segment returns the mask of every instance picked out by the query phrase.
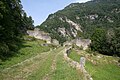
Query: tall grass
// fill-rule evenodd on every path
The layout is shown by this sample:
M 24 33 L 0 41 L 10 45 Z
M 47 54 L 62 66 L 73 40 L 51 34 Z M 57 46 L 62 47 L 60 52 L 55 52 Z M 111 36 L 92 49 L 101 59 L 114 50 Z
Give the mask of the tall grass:
M 87 59 L 85 66 L 86 70 L 89 72 L 93 79 L 94 80 L 120 80 L 120 67 L 119 67 L 113 62 L 114 63 L 109 63 L 110 59 L 111 61 L 115 59 L 114 57 L 106 57 L 105 55 L 103 56 L 107 58 L 103 59 L 102 59 L 96 63 L 98 63 L 99 64 L 95 65 L 89 61 Z M 70 58 L 78 62 L 79 62 L 80 58 L 80 57 L 82 54 L 81 55 L 77 54 L 78 53 L 74 50 L 72 50 L 69 56 Z M 104 61 L 104 60 L 109 61 L 107 63 L 105 62 Z

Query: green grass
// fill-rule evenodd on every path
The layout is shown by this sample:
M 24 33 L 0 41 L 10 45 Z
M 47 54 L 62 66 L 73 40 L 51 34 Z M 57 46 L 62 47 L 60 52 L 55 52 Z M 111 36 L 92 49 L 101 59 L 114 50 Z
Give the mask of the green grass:
M 110 59 L 111 61 L 116 59 L 114 58 L 116 57 L 106 57 L 99 60 L 100 61 L 94 60 L 98 62 L 98 64 L 96 65 L 92 64 L 91 62 L 87 60 L 85 66 L 86 70 L 89 72 L 93 79 L 94 80 L 120 80 L 120 67 L 119 67 L 113 62 L 114 63 L 109 63 Z M 78 54 L 77 53 L 75 50 L 72 50 L 71 54 L 69 56 L 70 58 L 78 62 L 79 62 L 80 58 L 80 55 Z M 96 58 L 94 57 L 96 56 L 92 57 L 92 59 Z M 104 62 L 104 60 L 107 60 L 107 62 Z
M 5 68 L 9 67 L 15 64 L 25 60 L 40 53 L 45 52 L 51 50 L 49 49 L 53 47 L 49 46 L 41 46 L 40 44 L 44 43 L 45 42 L 40 40 L 36 40 L 34 41 L 25 41 L 21 47 L 21 48 L 18 52 L 14 53 L 17 54 L 11 58 L 10 58 L 7 60 L 3 62 L 1 62 L 0 69 L 1 70 Z
M 69 57 L 75 61 L 80 62 L 80 58 L 81 56 L 77 54 L 78 53 L 74 50 L 72 50 L 68 56 Z
M 119 67 L 115 64 L 114 63 L 112 64 L 109 63 L 107 64 L 103 62 L 103 63 L 97 65 L 93 65 L 91 62 L 87 61 L 86 64 L 86 69 L 91 75 L 94 80 L 120 80 L 120 67 Z
M 40 44 L 44 43 L 44 41 L 41 41 L 38 40 L 34 41 L 25 41 L 25 42 L 22 48 L 18 51 L 17 55 L 6 61 L 1 64 L 3 65 L 0 65 L 0 79 L 3 80 L 19 80 L 17 79 L 26 80 L 42 80 L 46 78 L 46 77 L 50 80 L 84 80 L 83 78 L 83 74 L 79 71 L 78 71 L 74 68 L 70 67 L 70 65 L 64 60 L 63 56 L 63 52 L 65 48 L 64 47 L 60 47 L 56 49 L 49 51 L 51 49 L 49 48 L 54 48 L 51 46 L 41 46 Z M 53 66 L 56 68 L 53 71 L 52 66 L 54 63 L 54 59 L 56 65 Z M 28 60 L 26 61 L 24 63 L 24 60 Z M 20 64 L 17 63 L 22 62 L 21 64 Z M 19 65 L 14 66 L 16 64 L 18 64 Z M 5 69 L 9 67 L 11 68 L 7 69 Z M 49 52 L 47 52 L 44 51 L 48 51 Z M 43 52 L 45 52 L 45 53 L 41 53 Z M 13 67 L 11 67 L 12 65 Z
M 70 67 L 66 61 L 65 61 L 63 57 L 63 53 L 60 51 L 64 49 L 62 48 L 58 48 L 60 49 L 56 49 L 56 50 L 49 53 L 49 55 L 48 55 L 46 60 L 42 61 L 42 63 L 41 63 L 42 65 L 40 65 L 38 70 L 31 75 L 29 76 L 28 80 L 43 80 L 47 77 L 47 79 L 50 80 L 84 80 L 83 78 L 83 74 L 75 69 L 75 68 Z M 55 60 L 56 65 L 55 66 L 56 68 L 53 72 L 51 68 L 54 58 Z M 45 75 L 47 74 L 47 76 Z
M 51 80 L 84 80 L 84 78 L 83 74 L 79 71 L 78 71 L 74 68 L 70 67 L 66 61 L 64 61 L 63 56 L 61 53 L 57 59 L 57 64 L 56 69 L 52 76 L 51 75 Z
M 64 50 L 64 47 L 61 47 L 51 51 L 50 52 L 49 49 L 54 47 L 50 45 L 48 46 L 40 46 L 45 42 L 40 40 L 36 40 L 34 41 L 25 41 L 22 47 L 17 53 L 17 55 L 4 62 L 3 61 L 1 66 L 0 64 L 0 79 L 4 80 L 9 79 L 13 79 L 17 80 L 19 78 L 15 78 L 18 77 L 23 79 L 24 76 L 28 76 L 24 78 L 30 80 L 41 80 L 45 78 L 46 77 L 50 79 L 48 80 L 84 80 L 84 78 L 83 74 L 79 71 L 78 71 L 74 68 L 70 67 L 70 65 L 64 60 L 63 56 L 63 52 L 60 51 Z M 119 68 L 116 64 L 108 62 L 111 61 L 116 60 L 116 58 L 114 57 L 107 57 L 105 56 L 99 60 L 96 60 L 96 56 L 91 56 L 91 59 L 93 59 L 99 63 L 96 65 L 87 60 L 86 63 L 85 69 L 86 67 L 86 69 L 90 74 L 94 80 L 120 80 L 120 66 Z M 73 49 L 69 55 L 70 58 L 78 62 L 79 62 L 81 56 L 85 56 L 86 54 L 89 55 L 84 51 L 82 52 L 80 51 L 81 54 L 76 54 L 78 53 L 74 50 Z M 26 62 L 21 65 L 15 66 L 9 69 L 2 72 L 3 69 L 7 69 L 6 68 L 16 64 L 32 57 L 35 57 L 33 56 L 37 56 L 36 58 L 30 61 Z M 51 68 L 51 67 L 53 63 L 53 61 L 54 59 L 56 64 L 55 66 L 56 68 L 53 72 Z M 47 53 L 42 54 L 40 53 L 45 52 L 46 52 Z M 49 51 L 48 53 L 45 51 Z M 30 76 L 29 74 L 30 72 Z
M 45 75 L 51 71 L 51 68 L 52 62 L 56 54 L 64 48 L 59 48 L 59 49 L 51 51 L 46 57 L 47 58 L 42 60 L 40 66 L 39 64 L 39 69 L 31 74 L 28 78 L 28 80 L 42 80 Z

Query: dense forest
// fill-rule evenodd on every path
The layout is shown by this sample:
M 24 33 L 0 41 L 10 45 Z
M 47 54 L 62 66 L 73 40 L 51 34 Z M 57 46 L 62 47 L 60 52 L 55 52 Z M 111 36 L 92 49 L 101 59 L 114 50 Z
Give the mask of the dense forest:
M 8 57 L 10 57 L 11 56 L 15 54 L 13 53 L 19 49 L 19 46 L 17 46 L 22 44 L 22 37 L 26 32 L 27 29 L 33 29 L 33 25 L 34 27 L 33 22 L 35 21 L 33 21 L 31 16 L 27 17 L 27 15 L 23 9 L 22 8 L 21 1 L 19 0 L 0 0 L 0 59 L 4 60 L 5 59 Z
M 68 40 L 79 37 L 86 38 L 88 38 L 92 40 L 91 49 L 94 51 L 99 51 L 100 53 L 112 55 L 119 55 L 120 57 L 120 40 L 119 42 L 120 36 L 120 0 L 93 0 L 86 3 L 73 3 L 69 5 L 62 10 L 60 10 L 57 12 L 53 14 L 50 14 L 46 20 L 42 25 L 38 26 L 36 26 L 40 28 L 40 29 L 45 31 L 46 32 L 50 33 L 51 37 L 54 38 L 55 38 L 60 41 L 61 44 Z M 83 32 L 81 32 L 75 29 L 73 25 L 69 24 L 66 19 L 68 19 L 79 25 Z M 65 28 L 65 30 L 67 35 L 66 36 L 62 35 L 59 31 L 59 28 Z M 71 32 L 71 28 L 73 31 L 73 32 L 77 31 L 77 36 L 75 37 L 73 35 Z

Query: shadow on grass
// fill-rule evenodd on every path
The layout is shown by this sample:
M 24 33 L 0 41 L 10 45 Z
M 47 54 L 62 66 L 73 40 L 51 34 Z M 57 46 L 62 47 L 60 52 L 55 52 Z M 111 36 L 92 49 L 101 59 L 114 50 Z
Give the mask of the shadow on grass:
M 21 53 L 18 52 L 21 48 L 32 47 L 29 45 L 23 45 L 27 42 L 23 41 L 18 41 L 20 42 L 15 42 L 13 43 L 12 41 L 12 43 L 8 45 L 9 51 L 5 52 L 5 51 L 2 53 L 0 53 L 0 65 L 2 65 L 2 61 L 3 62 L 7 60 L 10 60 L 12 57 L 19 56 L 17 55 Z M 21 54 L 21 55 L 22 55 L 23 54 Z

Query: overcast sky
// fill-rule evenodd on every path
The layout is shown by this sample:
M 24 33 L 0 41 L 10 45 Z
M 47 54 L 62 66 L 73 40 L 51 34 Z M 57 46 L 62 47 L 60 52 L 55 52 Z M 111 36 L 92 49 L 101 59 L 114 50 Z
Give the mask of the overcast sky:
M 34 20 L 34 24 L 36 25 L 40 25 L 43 21 L 45 21 L 49 14 L 53 13 L 59 10 L 63 9 L 63 8 L 71 3 L 79 2 L 80 3 L 89 1 L 91 0 L 21 0 L 23 7 L 23 8 L 26 12 L 28 15 L 28 16 L 32 16 L 33 20 Z

